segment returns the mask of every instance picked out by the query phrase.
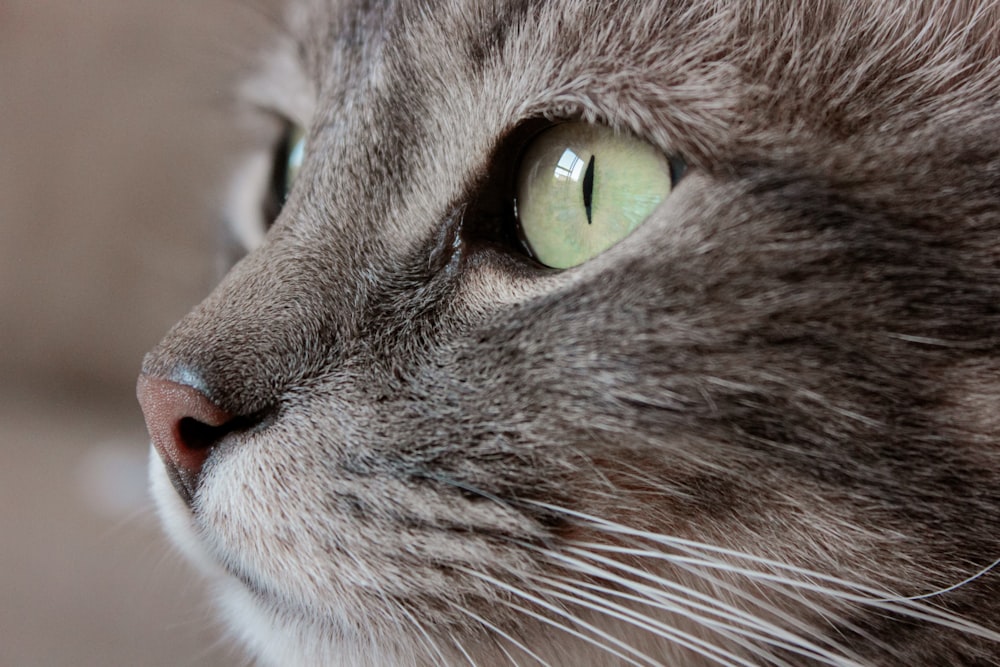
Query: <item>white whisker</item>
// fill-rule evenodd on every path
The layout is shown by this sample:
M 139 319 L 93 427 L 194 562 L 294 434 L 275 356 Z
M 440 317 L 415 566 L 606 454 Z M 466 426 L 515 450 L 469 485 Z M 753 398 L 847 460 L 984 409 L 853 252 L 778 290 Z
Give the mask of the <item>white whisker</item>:
M 742 630 L 727 623 L 717 622 L 683 608 L 672 605 L 664 605 L 652 596 L 644 597 L 588 582 L 582 582 L 566 577 L 554 577 L 556 581 L 561 581 L 608 596 L 617 597 L 641 605 L 650 606 L 663 611 L 673 612 L 712 630 L 723 636 L 734 643 L 777 666 L 792 667 L 766 650 L 750 642 L 737 635 L 744 635 L 749 638 L 767 641 L 767 639 L 749 631 Z M 774 645 L 781 646 L 781 642 Z
M 520 667 L 520 665 L 514 658 L 508 650 L 501 644 L 498 641 L 494 640 L 494 644 L 504 655 L 507 659 L 508 663 L 514 667 Z
M 597 627 L 574 616 L 567 611 L 538 596 L 526 592 L 486 574 L 465 568 L 460 568 L 460 570 L 552 612 L 587 630 L 612 645 L 636 657 L 631 657 L 607 644 L 600 642 L 594 637 L 588 636 L 562 623 L 514 603 L 501 599 L 500 602 L 536 619 L 557 628 L 589 643 L 637 667 L 648 667 L 635 659 L 638 658 L 655 667 L 665 667 L 663 664 Z
M 615 618 L 653 633 L 723 665 L 742 665 L 746 667 L 753 667 L 752 663 L 736 655 L 691 634 L 651 618 L 629 608 L 588 592 L 583 586 L 575 586 L 565 582 L 545 577 L 535 577 L 548 586 L 547 592 L 556 597 Z
M 688 609 L 696 609 L 723 619 L 730 623 L 715 621 L 704 616 L 698 616 L 698 621 L 707 627 L 720 628 L 833 665 L 854 665 L 858 663 L 850 658 L 851 653 L 838 646 L 833 647 L 843 653 L 837 654 L 781 627 L 693 589 L 614 560 L 573 548 L 567 548 L 568 552 L 593 560 L 657 584 L 657 588 L 650 587 L 557 552 L 549 556 L 567 563 L 586 573 L 626 587 L 650 598 L 668 601 L 674 610 L 691 617 L 697 616 Z M 686 598 L 668 593 L 667 588 L 683 593 Z M 686 597 L 700 600 L 708 604 L 700 604 Z M 757 632 L 734 625 L 740 624 Z
M 635 667 L 666 667 L 658 662 L 652 662 L 642 663 L 607 645 L 574 629 L 566 624 L 547 617 L 515 603 L 505 600 L 500 600 L 502 604 L 533 618 L 554 628 L 575 637 L 600 649 L 614 656 Z M 567 613 L 562 613 L 563 616 L 574 623 L 578 620 Z
M 835 659 L 839 665 L 853 653 L 830 639 L 824 640 L 840 655 L 830 654 L 817 645 L 805 642 L 801 635 L 797 635 L 773 623 L 765 621 L 758 616 L 750 616 L 745 611 L 698 591 L 613 559 L 604 557 L 582 549 L 578 554 L 667 588 L 678 590 L 690 597 L 695 598 L 729 613 L 706 609 L 711 613 L 736 621 L 742 618 L 744 623 L 774 637 L 781 637 L 799 647 L 807 647 L 825 654 L 828 659 Z M 602 550 L 627 555 L 664 560 L 708 581 L 720 583 L 718 579 L 704 573 L 705 569 L 733 572 L 733 568 L 724 562 L 714 559 L 694 558 L 655 551 L 617 547 L 595 543 L 573 543 L 595 550 Z M 761 610 L 769 612 L 795 628 L 811 635 L 815 634 L 816 629 L 743 590 L 736 589 L 730 591 Z M 773 590 L 787 596 L 795 596 L 795 592 L 777 586 L 772 582 L 764 582 Z M 846 620 L 836 617 L 838 623 L 849 625 Z M 818 613 L 822 610 L 811 604 L 811 608 Z M 573 552 L 575 547 L 568 547 L 566 551 Z
M 450 638 L 453 644 L 465 658 L 468 663 L 471 667 L 478 667 L 478 665 L 474 659 L 470 656 L 461 642 L 457 640 L 453 635 Z
M 889 598 L 879 601 L 883 602 L 910 601 L 919 601 L 946 594 L 969 584 L 987 574 L 991 571 L 1000 566 L 1000 557 L 989 565 L 962 581 L 947 587 L 924 594 L 900 598 Z
M 401 605 L 397 607 L 416 628 L 422 637 L 421 642 L 428 651 L 428 657 L 432 658 L 435 653 L 442 665 L 447 663 L 437 644 L 430 636 L 423 624 L 407 609 Z
M 759 581 L 777 584 L 774 590 L 790 597 L 794 596 L 790 588 L 821 594 L 864 606 L 872 607 L 914 619 L 929 622 L 994 641 L 1000 641 L 1000 633 L 936 607 L 918 602 L 923 596 L 911 598 L 896 596 L 866 585 L 754 555 L 686 539 L 639 530 L 581 512 L 538 501 L 525 501 L 526 503 L 584 521 L 606 532 L 631 536 L 668 546 L 701 557 L 701 561 L 692 561 L 699 566 L 723 570 Z M 719 554 L 736 560 L 763 566 L 772 570 L 799 576 L 801 580 L 717 561 L 703 561 L 704 552 Z M 646 555 L 667 560 L 676 556 L 650 551 Z M 967 579 L 958 585 L 966 585 Z M 827 585 L 817 585 L 817 581 Z
M 697 590 L 681 584 L 629 566 L 613 559 L 606 559 L 589 552 L 577 550 L 578 555 L 611 565 L 616 568 L 639 576 L 643 579 L 656 583 L 657 587 L 646 586 L 638 582 L 615 575 L 608 571 L 558 552 L 550 553 L 550 557 L 555 557 L 577 567 L 585 567 L 585 572 L 628 587 L 650 597 L 675 603 L 717 616 L 726 620 L 747 625 L 762 631 L 781 631 L 780 627 L 749 614 L 743 610 Z M 670 594 L 667 590 L 674 590 L 683 595 Z M 800 623 L 801 629 L 808 629 L 806 625 Z M 757 602 L 752 596 L 748 596 L 753 603 Z
M 700 556 L 707 552 L 729 557 L 739 561 L 744 561 L 766 566 L 772 569 L 790 572 L 811 579 L 819 579 L 829 583 L 838 585 L 844 588 L 884 595 L 884 592 L 859 584 L 771 559 L 726 548 L 682 538 L 631 528 L 627 526 L 581 512 L 531 500 L 531 504 L 576 518 L 599 527 L 605 532 L 626 535 L 639 538 Z M 661 552 L 648 552 L 654 554 L 668 555 Z M 741 573 L 755 571 L 742 569 Z M 724 561 L 716 561 L 720 564 L 728 563 Z
M 492 631 L 513 644 L 544 667 L 552 667 L 550 663 L 543 659 L 530 649 L 522 642 L 516 639 L 511 635 L 486 619 L 472 611 L 452 601 L 451 605 L 456 609 L 479 623 L 485 628 Z M 512 657 L 510 662 L 516 664 Z
M 729 580 L 714 575 L 712 570 L 706 570 L 700 562 L 696 565 L 672 563 L 672 565 L 706 582 L 730 595 L 745 601 L 761 612 L 784 623 L 790 630 L 803 632 L 807 635 L 816 636 L 818 629 L 815 624 L 808 623 L 769 602 L 766 598 L 755 594 L 734 584 Z M 847 618 L 806 598 L 804 594 L 796 594 L 783 589 L 770 582 L 753 582 L 756 588 L 765 588 L 770 592 L 775 592 L 791 597 L 795 597 L 808 607 L 810 611 L 827 623 L 839 633 L 843 630 L 849 630 L 873 645 L 888 651 L 893 650 L 890 646 Z M 828 646 L 846 656 L 854 655 L 852 651 L 830 637 L 818 637 Z

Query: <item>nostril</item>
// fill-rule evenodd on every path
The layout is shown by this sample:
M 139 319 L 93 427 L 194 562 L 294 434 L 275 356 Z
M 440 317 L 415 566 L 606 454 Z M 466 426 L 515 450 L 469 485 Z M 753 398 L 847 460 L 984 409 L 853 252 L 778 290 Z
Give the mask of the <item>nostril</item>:
M 207 451 L 214 447 L 221 438 L 233 428 L 227 423 L 220 426 L 209 425 L 190 417 L 184 417 L 177 423 L 177 436 L 186 448 L 193 451 Z
M 153 444 L 164 463 L 171 481 L 183 499 L 190 505 L 197 490 L 205 462 L 219 441 L 242 422 L 216 404 L 202 392 L 190 386 L 165 379 L 141 375 L 137 384 L 137 394 Z

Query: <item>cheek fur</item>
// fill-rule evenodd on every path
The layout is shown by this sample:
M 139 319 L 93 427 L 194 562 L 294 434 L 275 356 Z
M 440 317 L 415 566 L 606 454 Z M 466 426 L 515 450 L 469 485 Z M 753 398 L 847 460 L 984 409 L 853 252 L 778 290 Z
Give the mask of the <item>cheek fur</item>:
M 1000 136 L 999 14 L 993 6 L 862 2 L 803 8 L 763 2 L 463 2 L 415 9 L 404 4 L 294 3 L 263 71 L 242 93 L 309 129 L 309 151 L 295 195 L 268 234 L 242 233 L 252 252 L 145 360 L 144 375 L 197 400 L 202 415 L 224 415 L 186 442 L 186 505 L 155 454 L 149 474 L 161 519 L 181 551 L 208 576 L 234 635 L 264 664 L 402 665 L 609 664 L 963 664 L 1000 661 L 1000 594 L 995 573 L 1000 477 L 993 413 L 1000 342 L 998 271 Z M 563 120 L 607 125 L 691 166 L 675 193 L 625 240 L 594 259 L 561 273 L 539 268 L 511 239 L 509 190 L 528 129 Z M 241 196 L 235 217 L 254 223 L 256 198 Z M 261 181 L 266 161 L 257 159 L 242 181 Z

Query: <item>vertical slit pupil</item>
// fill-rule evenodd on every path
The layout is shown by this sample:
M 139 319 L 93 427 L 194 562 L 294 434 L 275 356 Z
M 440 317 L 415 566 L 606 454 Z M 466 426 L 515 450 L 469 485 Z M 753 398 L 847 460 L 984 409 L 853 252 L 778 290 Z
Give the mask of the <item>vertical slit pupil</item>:
M 583 198 L 588 224 L 592 224 L 592 207 L 593 189 L 595 165 L 595 160 L 596 156 L 592 155 L 587 166 L 582 183 L 583 193 Z

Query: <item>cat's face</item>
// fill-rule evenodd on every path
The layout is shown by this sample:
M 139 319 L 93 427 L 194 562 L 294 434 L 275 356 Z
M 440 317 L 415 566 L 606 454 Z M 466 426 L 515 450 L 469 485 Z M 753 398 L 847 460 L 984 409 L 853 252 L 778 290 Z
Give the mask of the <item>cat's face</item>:
M 1000 17 L 986 2 L 624 2 L 464 0 L 460 2 L 313 3 L 291 8 L 288 42 L 273 50 L 252 91 L 256 101 L 304 128 L 302 162 L 277 160 L 275 182 L 296 176 L 282 209 L 259 244 L 146 359 L 139 391 L 159 453 L 151 474 L 163 517 L 178 543 L 213 576 L 234 633 L 267 663 L 286 665 L 953 664 L 1000 660 L 1000 579 L 992 571 L 966 582 L 1000 557 L 1000 446 L 996 445 L 1000 352 Z M 249 197 L 264 201 L 268 176 Z

